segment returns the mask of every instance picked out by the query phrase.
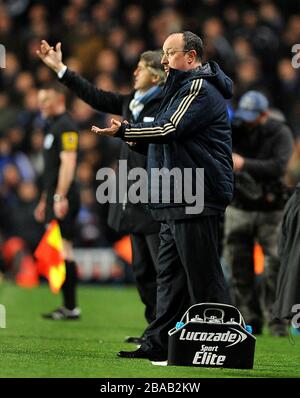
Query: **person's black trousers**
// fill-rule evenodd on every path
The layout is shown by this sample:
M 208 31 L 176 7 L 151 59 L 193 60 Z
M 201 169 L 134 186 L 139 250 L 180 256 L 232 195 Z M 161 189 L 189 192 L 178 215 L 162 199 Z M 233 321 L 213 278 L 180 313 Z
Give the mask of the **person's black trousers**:
M 138 291 L 142 301 L 145 305 L 145 317 L 148 323 L 154 322 L 156 315 L 156 299 L 157 285 L 156 281 L 157 275 L 157 260 L 159 245 L 159 237 L 158 233 L 152 234 L 136 234 L 138 233 L 130 235 L 132 246 L 132 252 L 133 256 L 132 267 L 133 273 Z
M 219 258 L 220 220 L 219 216 L 203 216 L 198 218 L 179 220 L 173 220 L 162 223 L 160 234 L 160 243 L 158 259 L 157 298 L 157 307 L 156 320 L 149 325 L 145 332 L 146 341 L 142 345 L 143 351 L 161 354 L 167 354 L 168 344 L 168 331 L 176 325 L 190 305 L 205 302 L 229 303 L 228 291 Z

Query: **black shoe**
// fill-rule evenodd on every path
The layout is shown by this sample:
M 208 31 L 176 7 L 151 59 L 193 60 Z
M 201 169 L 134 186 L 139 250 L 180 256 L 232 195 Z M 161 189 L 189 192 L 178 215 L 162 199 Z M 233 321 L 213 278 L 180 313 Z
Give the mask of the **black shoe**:
M 116 355 L 122 358 L 137 359 L 147 359 L 154 362 L 162 362 L 167 360 L 167 355 L 161 354 L 156 354 L 149 352 L 145 352 L 140 348 L 134 351 L 121 351 Z
M 141 345 L 145 340 L 145 338 L 143 337 L 133 337 L 129 336 L 125 338 L 124 342 L 129 343 L 135 344 L 137 345 Z
M 49 313 L 43 314 L 42 315 L 43 319 L 60 320 L 78 320 L 80 317 L 81 313 L 80 309 L 76 307 L 72 310 L 70 310 L 64 307 L 62 307 Z

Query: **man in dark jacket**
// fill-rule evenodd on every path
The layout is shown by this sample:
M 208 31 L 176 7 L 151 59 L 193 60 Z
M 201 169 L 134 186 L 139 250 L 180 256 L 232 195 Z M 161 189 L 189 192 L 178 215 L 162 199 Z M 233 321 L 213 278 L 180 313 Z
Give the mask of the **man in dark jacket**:
M 118 356 L 128 358 L 144 358 L 154 361 L 162 361 L 167 359 L 168 345 L 168 332 L 176 323 L 191 304 L 203 302 L 228 302 L 226 286 L 220 263 L 218 248 L 220 217 L 231 199 L 233 187 L 231 148 L 231 130 L 225 100 L 232 96 L 232 82 L 220 69 L 218 65 L 213 62 L 202 65 L 203 46 L 200 38 L 191 32 L 171 34 L 164 42 L 162 63 L 168 76 L 163 92 L 163 98 L 154 123 L 124 124 L 113 120 L 111 127 L 104 129 L 93 127 L 95 133 L 120 137 L 126 141 L 149 143 L 148 149 L 149 203 L 153 216 L 161 222 L 158 270 L 157 318 L 147 329 L 145 334 L 146 340 L 137 351 L 131 352 L 121 351 Z M 187 174 L 191 170 L 193 175 L 189 178 L 183 178 L 184 189 L 192 186 L 197 192 L 195 202 L 202 195 L 204 186 L 204 203 L 198 204 L 198 208 L 191 209 L 190 200 L 178 200 L 178 194 L 175 201 L 173 194 L 182 193 L 182 182 L 179 177 Z M 175 176 L 168 192 L 152 177 L 159 168 L 164 175 L 172 172 Z M 204 185 L 201 178 L 198 173 L 200 169 L 205 171 Z M 170 200 L 163 200 L 164 194 L 169 193 Z M 152 200 L 158 197 L 162 200 Z
M 242 96 L 233 120 L 233 157 L 235 176 L 235 192 L 233 201 L 227 209 L 225 217 L 224 246 L 224 255 L 226 262 L 231 268 L 232 272 L 233 294 L 236 304 L 242 313 L 247 323 L 251 325 L 255 334 L 261 334 L 265 313 L 272 335 L 285 335 L 287 331 L 283 322 L 272 322 L 272 306 L 274 302 L 279 263 L 277 248 L 278 233 L 284 205 L 287 198 L 287 191 L 282 181 L 293 147 L 292 133 L 286 124 L 269 117 L 268 108 L 268 99 L 262 94 L 255 91 L 249 91 Z M 256 279 L 254 271 L 254 247 L 255 241 L 261 245 L 264 253 L 264 273 L 261 286 L 261 295 L 256 288 Z
M 165 79 L 165 74 L 160 63 L 161 55 L 160 51 L 148 51 L 143 53 L 134 72 L 134 91 L 128 95 L 124 95 L 117 93 L 107 92 L 97 88 L 86 80 L 68 69 L 62 62 L 61 44 L 57 43 L 56 51 L 43 40 L 39 54 L 44 63 L 57 72 L 61 82 L 74 92 L 82 99 L 99 111 L 122 115 L 125 120 L 132 122 L 142 122 L 154 120 L 155 115 L 161 100 L 162 86 Z M 158 234 L 160 227 L 159 223 L 153 219 L 148 209 L 143 204 L 131 204 L 125 196 L 120 203 L 111 203 L 109 209 L 108 224 L 118 232 L 130 233 L 132 245 L 133 259 L 132 269 L 141 299 L 145 305 L 145 316 L 149 324 L 155 319 L 156 311 L 156 264 L 159 242 Z M 127 143 L 121 142 L 120 159 L 126 160 L 128 170 L 138 167 L 146 168 L 146 158 L 144 154 L 131 150 Z M 127 337 L 127 342 L 140 344 L 143 339 L 143 337 Z M 143 152 L 142 146 L 139 151 Z M 130 183 L 127 188 L 130 189 Z
M 291 320 L 291 326 L 295 329 L 294 334 L 300 334 L 300 324 L 299 326 L 300 315 L 300 247 L 299 243 L 300 239 L 300 183 L 298 183 L 292 196 L 291 196 L 284 209 L 282 223 L 279 235 L 278 246 L 280 262 L 280 266 L 277 283 L 276 298 L 273 308 L 273 314 L 275 319 L 286 320 Z

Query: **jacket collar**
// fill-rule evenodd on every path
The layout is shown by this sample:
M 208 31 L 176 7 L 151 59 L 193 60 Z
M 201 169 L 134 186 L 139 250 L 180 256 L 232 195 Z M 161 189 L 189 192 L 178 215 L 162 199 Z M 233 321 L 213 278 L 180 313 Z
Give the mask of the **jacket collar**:
M 230 78 L 224 73 L 216 62 L 211 61 L 203 64 L 203 65 L 191 70 L 187 71 L 183 71 L 170 68 L 168 77 L 165 86 L 170 90 L 176 90 L 180 87 L 189 82 L 195 79 L 204 79 L 208 81 L 216 87 L 226 99 L 231 98 L 233 93 L 233 84 Z

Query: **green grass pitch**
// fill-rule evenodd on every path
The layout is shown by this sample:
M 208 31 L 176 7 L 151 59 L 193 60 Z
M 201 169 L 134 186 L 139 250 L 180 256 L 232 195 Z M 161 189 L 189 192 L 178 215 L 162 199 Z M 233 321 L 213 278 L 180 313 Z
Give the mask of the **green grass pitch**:
M 145 326 L 143 315 L 143 307 L 134 288 L 128 287 L 79 286 L 79 300 L 83 315 L 81 321 L 52 321 L 44 320 L 40 317 L 41 313 L 56 308 L 60 303 L 60 297 L 51 294 L 46 284 L 31 290 L 23 289 L 6 282 L 0 285 L 0 303 L 6 306 L 6 328 L 0 329 L 0 378 L 20 377 L 25 378 L 53 377 L 80 378 L 92 377 L 97 378 L 191 378 L 273 377 L 277 378 L 290 377 L 300 377 L 300 337 L 275 338 L 266 334 L 257 338 L 254 370 L 197 368 L 193 367 L 165 367 L 153 366 L 148 360 L 134 360 L 117 358 L 116 353 L 121 349 L 134 350 L 135 346 L 123 342 L 125 335 L 139 335 Z

